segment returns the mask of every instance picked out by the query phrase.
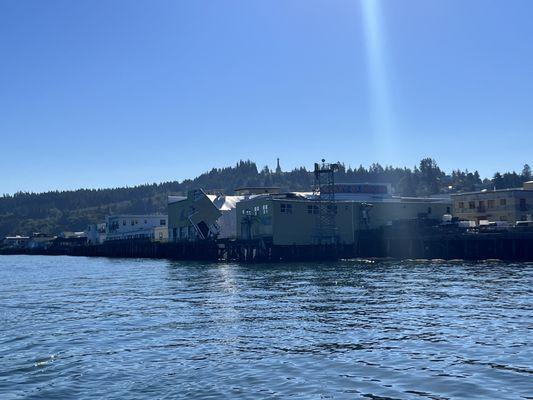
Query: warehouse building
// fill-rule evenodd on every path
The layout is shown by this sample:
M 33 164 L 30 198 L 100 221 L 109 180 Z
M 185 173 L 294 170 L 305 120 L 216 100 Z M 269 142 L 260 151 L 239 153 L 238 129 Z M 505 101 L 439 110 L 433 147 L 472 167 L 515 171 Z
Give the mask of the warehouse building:
M 350 245 L 356 242 L 358 233 L 362 230 L 374 229 L 400 221 L 422 219 L 442 220 L 443 215 L 451 213 L 451 203 L 448 199 L 438 198 L 404 198 L 392 196 L 390 185 L 384 184 L 336 184 L 335 189 L 335 202 L 331 211 L 334 215 L 337 244 Z M 317 226 L 320 215 L 320 206 L 316 194 L 308 192 L 296 193 L 270 194 L 257 196 L 237 202 L 237 238 L 243 240 L 254 240 L 261 239 L 274 245 L 312 245 L 317 243 Z

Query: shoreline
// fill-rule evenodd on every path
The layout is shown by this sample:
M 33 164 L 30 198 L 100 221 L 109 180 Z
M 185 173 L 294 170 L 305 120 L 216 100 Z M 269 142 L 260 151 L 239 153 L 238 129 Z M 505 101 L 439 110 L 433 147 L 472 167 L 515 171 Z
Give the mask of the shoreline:
M 190 261 L 270 263 L 289 262 L 335 261 L 345 259 L 358 259 L 433 260 L 463 260 L 468 261 L 499 260 L 503 262 L 524 261 L 533 261 L 533 231 L 515 232 L 495 232 L 478 234 L 450 233 L 423 235 L 407 235 L 403 232 L 386 232 L 379 230 L 364 233 L 360 235 L 355 245 L 277 245 L 259 240 L 251 241 L 209 241 L 187 242 L 157 242 L 141 239 L 111 241 L 98 245 L 83 245 L 56 247 L 38 249 L 10 248 L 0 249 L 0 255 L 58 255 L 115 258 L 146 258 Z

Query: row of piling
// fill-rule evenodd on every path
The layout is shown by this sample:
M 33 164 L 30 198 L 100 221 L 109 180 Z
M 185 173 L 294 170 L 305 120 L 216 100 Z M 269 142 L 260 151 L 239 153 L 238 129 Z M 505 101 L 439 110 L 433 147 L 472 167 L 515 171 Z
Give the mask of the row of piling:
M 381 229 L 358 232 L 355 244 L 289 245 L 276 245 L 271 242 L 263 240 L 235 241 L 236 240 L 164 243 L 141 239 L 112 241 L 106 242 L 100 245 L 84 246 L 54 247 L 46 249 L 2 249 L 1 254 L 33 254 L 123 258 L 152 258 L 182 260 L 258 262 L 307 261 L 335 260 L 345 258 L 362 258 L 433 259 L 459 259 L 472 260 L 495 259 L 514 261 L 533 261 L 533 231 L 523 232 L 513 232 L 509 231 L 489 233 L 455 232 L 438 232 L 422 230 L 416 232 L 399 230 Z

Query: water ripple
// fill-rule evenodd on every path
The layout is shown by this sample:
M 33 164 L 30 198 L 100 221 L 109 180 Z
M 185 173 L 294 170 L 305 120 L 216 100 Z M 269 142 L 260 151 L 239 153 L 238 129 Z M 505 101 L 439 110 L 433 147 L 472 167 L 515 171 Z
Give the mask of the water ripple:
M 501 399 L 532 398 L 533 263 L 517 263 L 411 260 L 406 262 L 351 260 L 330 264 L 251 265 L 186 263 L 155 260 L 119 260 L 59 257 L 0 256 L 0 399 L 42 398 L 71 399 L 277 398 L 454 399 Z

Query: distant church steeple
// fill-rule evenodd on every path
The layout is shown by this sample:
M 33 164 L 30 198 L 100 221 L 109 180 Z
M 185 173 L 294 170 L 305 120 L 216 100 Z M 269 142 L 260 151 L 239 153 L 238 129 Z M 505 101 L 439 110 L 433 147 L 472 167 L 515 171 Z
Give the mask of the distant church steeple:
M 277 165 L 275 173 L 278 174 L 280 174 L 282 171 L 281 172 L 280 161 L 278 157 L 277 160 Z

